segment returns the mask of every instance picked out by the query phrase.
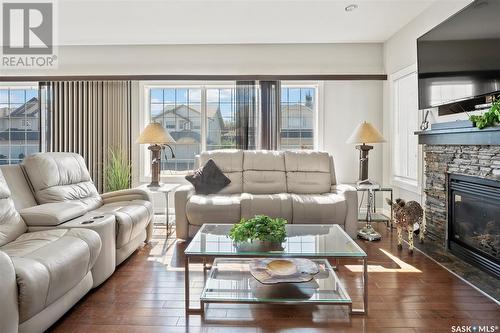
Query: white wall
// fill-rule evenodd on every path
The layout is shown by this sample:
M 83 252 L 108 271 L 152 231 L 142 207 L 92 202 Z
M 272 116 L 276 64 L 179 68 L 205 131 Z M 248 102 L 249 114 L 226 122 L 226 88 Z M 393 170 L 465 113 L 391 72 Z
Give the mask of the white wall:
M 324 119 L 322 133 L 323 149 L 333 154 L 338 183 L 354 183 L 358 178 L 358 169 L 359 153 L 354 144 L 347 144 L 346 141 L 357 125 L 363 121 L 369 122 L 382 132 L 383 119 L 382 104 L 382 81 L 325 81 L 323 91 L 324 96 L 323 107 Z M 383 159 L 382 154 L 384 144 L 375 144 L 373 149 L 369 154 L 369 178 L 381 183 L 383 179 L 382 164 Z
M 384 65 L 386 74 L 391 75 L 409 66 L 416 64 L 417 60 L 416 43 L 416 39 L 470 3 L 472 0 L 452 0 L 448 1 L 437 1 L 428 8 L 384 43 Z M 389 82 L 384 82 L 383 86 L 383 119 L 384 135 L 387 139 L 391 138 L 392 119 L 391 98 L 389 88 Z M 391 142 L 384 146 L 383 173 L 384 183 L 391 184 Z M 411 192 L 398 187 L 394 185 L 395 196 L 410 200 L 422 201 L 422 197 L 420 193 Z M 434 114 L 432 119 L 436 120 Z
M 363 44 L 278 44 L 212 45 L 159 45 L 99 46 L 68 46 L 58 47 L 58 69 L 25 71 L 17 70 L 0 70 L 0 75 L 138 75 L 144 74 L 157 75 L 163 74 L 178 75 L 204 75 L 217 74 L 221 75 L 258 74 L 383 74 L 382 43 L 365 43 Z

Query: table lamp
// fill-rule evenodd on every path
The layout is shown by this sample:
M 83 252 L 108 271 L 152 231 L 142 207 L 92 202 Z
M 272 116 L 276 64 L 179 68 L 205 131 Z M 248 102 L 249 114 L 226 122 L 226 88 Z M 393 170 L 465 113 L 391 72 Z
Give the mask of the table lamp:
M 151 182 L 147 187 L 159 187 L 160 174 L 161 168 L 161 151 L 167 147 L 172 151 L 172 159 L 176 157 L 170 144 L 175 144 L 176 142 L 164 127 L 159 123 L 153 122 L 148 125 L 141 133 L 136 142 L 139 144 L 150 144 L 148 148 L 151 152 L 151 167 L 152 177 Z
M 358 231 L 358 237 L 369 241 L 380 240 L 381 236 L 373 227 L 371 224 L 372 220 L 371 214 L 374 204 L 374 190 L 381 188 L 378 184 L 371 182 L 368 177 L 368 152 L 374 147 L 366 144 L 367 143 L 378 143 L 385 142 L 385 140 L 379 131 L 372 125 L 365 121 L 358 125 L 347 141 L 347 143 L 356 143 L 356 149 L 360 150 L 359 165 L 359 173 L 357 185 L 357 189 L 365 189 L 368 193 L 367 208 L 366 223 L 364 227 Z
M 346 143 L 353 143 L 357 144 L 356 147 L 360 152 L 359 159 L 359 171 L 358 182 L 368 182 L 368 153 L 374 147 L 366 143 L 380 143 L 385 142 L 385 140 L 379 131 L 371 124 L 365 121 L 356 127 L 354 131 L 348 139 Z

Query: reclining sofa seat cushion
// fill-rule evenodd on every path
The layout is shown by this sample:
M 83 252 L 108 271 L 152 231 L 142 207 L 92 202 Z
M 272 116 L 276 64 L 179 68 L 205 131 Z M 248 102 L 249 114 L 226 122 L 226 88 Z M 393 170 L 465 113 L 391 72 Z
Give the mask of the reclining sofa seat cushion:
M 39 204 L 67 201 L 83 204 L 87 213 L 99 215 L 106 213 L 115 215 L 117 223 L 116 248 L 119 249 L 143 233 L 153 216 L 153 208 L 151 202 L 143 200 L 117 201 L 105 204 L 93 183 L 82 156 L 75 153 L 38 153 L 25 158 L 23 164 L 34 191 L 35 197 Z
M 63 229 L 25 233 L 27 228 L 23 220 L 16 210 L 8 187 L 2 172 L 0 170 L 0 251 L 8 255 L 11 259 L 16 274 L 19 312 L 19 321 L 23 322 L 45 309 L 49 305 L 61 297 L 87 277 L 99 254 L 101 246 L 101 240 L 96 232 L 84 229 Z
M 4 252 L 11 257 L 15 270 L 18 289 L 19 314 L 21 323 L 35 315 L 57 300 L 80 283 L 91 270 L 100 252 L 101 246 L 101 241 L 98 234 L 91 230 L 79 228 L 80 229 L 54 229 L 23 234 L 15 240 L 1 247 L 0 250 Z
M 124 246 L 132 240 L 144 233 L 153 216 L 153 206 L 151 202 L 143 200 L 133 200 L 131 201 L 120 201 L 108 203 L 90 212 L 93 215 L 114 214 L 117 222 L 116 227 L 117 231 L 116 236 L 116 248 L 119 249 Z

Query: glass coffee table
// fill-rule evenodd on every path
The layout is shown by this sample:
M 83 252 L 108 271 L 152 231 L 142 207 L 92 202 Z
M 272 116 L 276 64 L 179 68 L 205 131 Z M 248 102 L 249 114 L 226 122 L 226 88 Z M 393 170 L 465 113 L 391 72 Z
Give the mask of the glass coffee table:
M 351 314 L 367 314 L 368 298 L 368 292 L 367 255 L 358 245 L 339 225 L 291 225 L 286 225 L 287 237 L 282 246 L 283 250 L 273 251 L 249 251 L 243 252 L 236 248 L 228 235 L 233 224 L 204 224 L 197 233 L 185 250 L 185 302 L 186 312 L 191 313 L 203 312 L 207 303 L 226 303 L 317 304 L 345 305 L 349 307 Z M 320 271 L 311 282 L 304 283 L 269 285 L 260 284 L 251 274 L 248 266 L 252 258 L 266 258 L 264 257 L 282 258 L 286 257 L 297 258 L 308 258 L 314 261 L 318 266 Z M 353 309 L 351 299 L 327 259 L 358 259 L 363 261 L 363 309 Z M 200 308 L 194 309 L 190 307 L 190 289 L 189 276 L 190 262 L 195 258 L 202 259 L 205 272 L 207 260 L 214 260 L 200 297 Z

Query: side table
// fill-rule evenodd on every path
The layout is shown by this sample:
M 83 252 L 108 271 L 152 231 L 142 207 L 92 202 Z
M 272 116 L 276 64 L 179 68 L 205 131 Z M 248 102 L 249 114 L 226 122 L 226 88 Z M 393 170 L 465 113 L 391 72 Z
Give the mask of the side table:
M 382 186 L 376 189 L 372 189 L 373 194 L 374 193 L 372 210 L 371 219 L 372 222 L 386 222 L 388 228 L 392 229 L 393 213 L 393 209 L 391 205 L 390 209 L 390 217 L 387 217 L 383 214 L 377 213 L 376 208 L 376 202 L 375 198 L 376 192 L 389 192 L 391 201 L 393 201 L 393 191 L 392 187 Z M 364 188 L 360 188 L 355 184 L 351 185 L 354 186 L 358 192 L 367 192 L 368 195 L 368 189 Z M 358 219 L 361 220 L 367 220 L 365 219 Z M 360 213 L 357 214 L 360 216 Z
M 150 187 L 146 184 L 141 185 L 137 188 L 141 190 L 145 191 L 150 194 L 161 193 L 165 196 L 165 213 L 166 235 L 166 240 L 171 235 L 172 231 L 172 226 L 174 226 L 170 223 L 169 212 L 169 193 L 173 192 L 177 188 L 182 185 L 178 183 L 164 183 L 157 187 Z

